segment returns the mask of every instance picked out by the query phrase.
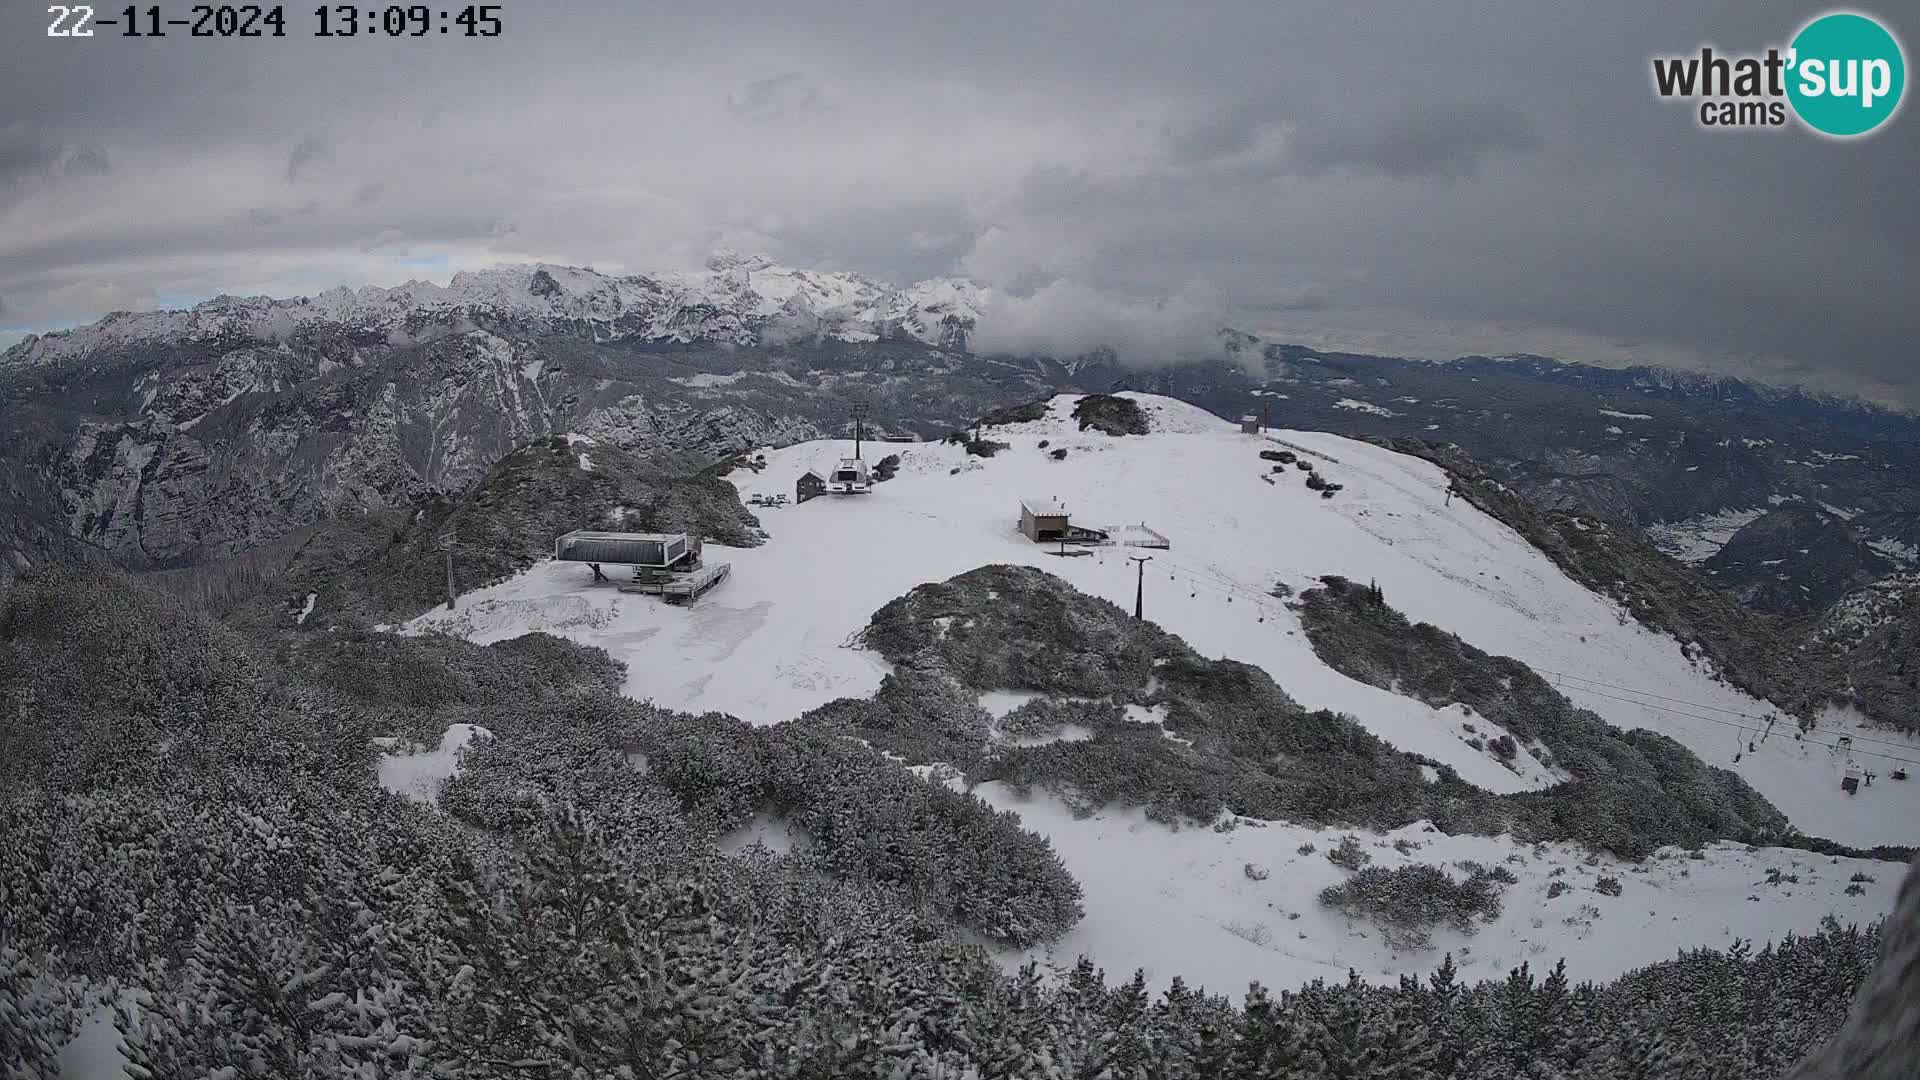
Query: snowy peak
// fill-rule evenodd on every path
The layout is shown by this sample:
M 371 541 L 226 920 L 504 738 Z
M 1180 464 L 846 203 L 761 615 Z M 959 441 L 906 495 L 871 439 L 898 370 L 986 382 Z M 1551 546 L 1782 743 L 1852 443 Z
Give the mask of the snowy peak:
M 334 288 L 310 297 L 287 298 L 220 296 L 185 310 L 111 314 L 90 326 L 28 338 L 1 355 L 0 362 L 15 364 L 46 362 L 157 343 L 241 345 L 281 342 L 309 328 L 333 327 L 358 332 L 384 332 L 403 341 L 425 326 L 523 324 L 531 330 L 589 332 L 598 340 L 625 338 L 681 342 L 712 341 L 749 345 L 815 335 L 847 341 L 869 341 L 901 335 L 938 348 L 965 348 L 967 334 L 992 301 L 992 291 L 966 279 L 937 278 L 900 288 L 854 273 L 783 267 L 766 255 L 717 251 L 700 271 L 621 275 L 552 264 L 511 265 L 456 273 L 445 287 L 414 280 L 395 287 Z

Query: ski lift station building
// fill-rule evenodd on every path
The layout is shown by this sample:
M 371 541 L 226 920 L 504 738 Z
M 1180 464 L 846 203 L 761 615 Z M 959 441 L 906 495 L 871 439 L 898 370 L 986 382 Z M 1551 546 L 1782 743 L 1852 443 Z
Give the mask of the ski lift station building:
M 597 564 L 629 565 L 640 568 L 662 570 L 673 568 L 689 558 L 691 551 L 687 535 L 683 533 L 664 534 L 605 532 L 577 530 L 557 538 L 555 560 Z
M 833 490 L 842 493 L 853 493 L 870 491 L 871 485 L 869 469 L 865 461 L 857 457 L 840 459 L 829 478 Z
M 682 533 L 626 533 L 577 530 L 557 538 L 554 559 L 589 564 L 597 581 L 604 580 L 601 564 L 624 565 L 635 568 L 632 583 L 621 587 L 621 591 L 657 594 L 669 603 L 690 603 L 728 578 L 731 564 L 704 565 L 700 542 Z
M 1068 509 L 1058 500 L 1050 496 L 1023 499 L 1020 504 L 1021 508 L 1020 531 L 1035 543 L 1067 539 L 1071 528 Z

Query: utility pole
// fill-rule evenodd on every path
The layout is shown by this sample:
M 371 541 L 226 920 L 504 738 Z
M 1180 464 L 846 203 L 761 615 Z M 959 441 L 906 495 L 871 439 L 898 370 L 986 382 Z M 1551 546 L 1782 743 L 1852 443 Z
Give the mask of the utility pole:
M 1137 570 L 1136 597 L 1134 616 L 1136 620 L 1141 620 L 1143 616 L 1143 596 L 1144 566 L 1147 561 L 1151 561 L 1152 556 L 1130 555 L 1129 559 L 1135 562 Z
M 867 402 L 857 402 L 852 405 L 852 412 L 856 422 L 856 434 L 855 459 L 859 460 L 861 456 L 861 445 L 863 433 L 863 420 L 870 407 Z
M 1271 406 L 1270 401 L 1262 403 L 1262 433 L 1271 428 L 1270 420 Z
M 454 543 L 454 535 L 451 530 L 441 538 L 446 554 L 446 587 L 447 591 L 446 608 L 450 611 L 455 609 L 455 598 L 456 594 L 453 559 Z

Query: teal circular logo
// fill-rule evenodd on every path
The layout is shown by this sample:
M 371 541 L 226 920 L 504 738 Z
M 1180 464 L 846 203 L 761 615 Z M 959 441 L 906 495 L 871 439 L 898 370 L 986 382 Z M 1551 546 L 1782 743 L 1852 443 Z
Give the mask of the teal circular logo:
M 1850 12 L 1836 12 L 1819 17 L 1806 25 L 1791 42 L 1787 95 L 1798 117 L 1816 131 L 1841 138 L 1862 135 L 1880 126 L 1897 111 L 1904 88 L 1904 57 L 1895 36 L 1873 18 Z

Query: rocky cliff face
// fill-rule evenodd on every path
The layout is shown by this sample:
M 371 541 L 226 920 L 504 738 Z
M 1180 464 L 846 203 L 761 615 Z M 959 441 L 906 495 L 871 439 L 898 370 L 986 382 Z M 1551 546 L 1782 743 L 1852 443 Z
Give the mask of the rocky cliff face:
M 687 472 L 730 452 L 830 435 L 848 424 L 851 400 L 864 399 L 881 429 L 939 435 L 1009 397 L 1028 396 L 1046 385 L 1031 368 L 1001 365 L 966 374 L 963 356 L 945 350 L 972 326 L 967 287 L 936 282 L 914 293 L 886 289 L 861 279 L 722 262 L 707 274 L 672 280 L 613 278 L 553 266 L 463 275 L 448 289 L 340 290 L 305 301 L 219 299 L 187 312 L 115 316 L 87 329 L 25 341 L 0 359 L 0 403 L 27 422 L 9 437 L 0 469 L 0 497 L 10 509 L 0 559 L 13 569 L 82 547 L 134 567 L 165 567 L 241 550 L 329 516 L 402 505 L 432 493 L 459 493 L 508 452 L 546 434 L 575 432 Z

